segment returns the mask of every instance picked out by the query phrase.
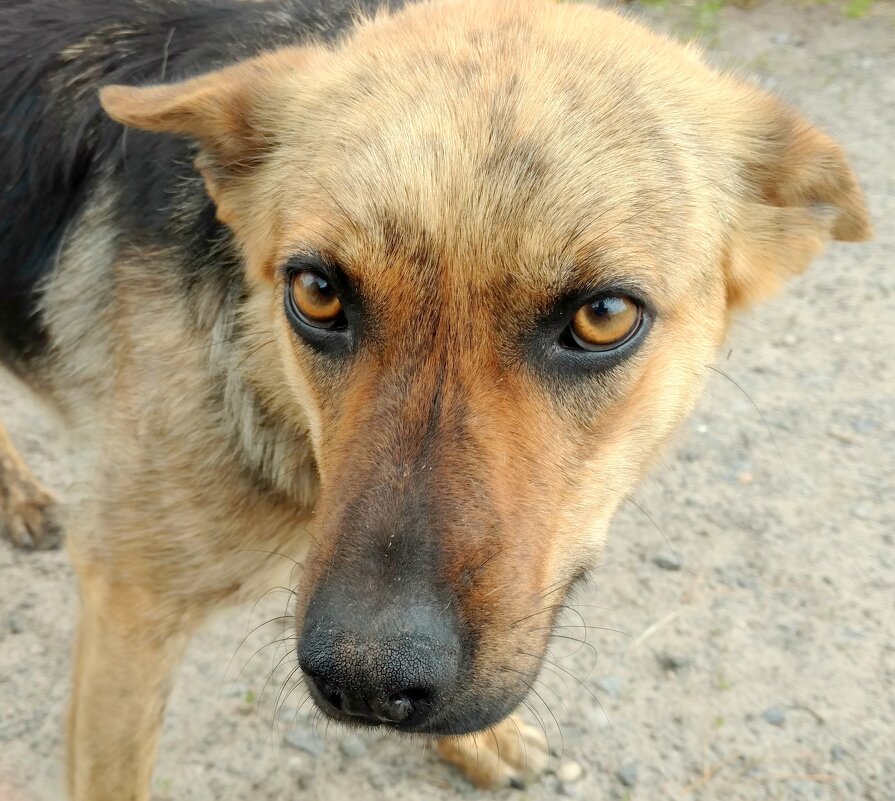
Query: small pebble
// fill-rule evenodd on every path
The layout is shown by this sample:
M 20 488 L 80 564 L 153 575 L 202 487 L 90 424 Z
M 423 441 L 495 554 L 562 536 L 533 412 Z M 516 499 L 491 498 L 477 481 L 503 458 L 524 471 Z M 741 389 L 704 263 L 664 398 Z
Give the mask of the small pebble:
M 632 787 L 636 784 L 638 777 L 638 767 L 636 763 L 627 763 L 616 771 L 616 776 L 621 783 L 627 787 Z
M 786 717 L 785 710 L 778 706 L 774 706 L 767 709 L 762 713 L 762 717 L 770 724 L 776 726 L 783 726 Z
M 574 798 L 578 796 L 578 786 L 574 784 L 560 782 L 558 786 L 558 794 L 563 797 Z
M 8 617 L 8 629 L 13 634 L 21 634 L 25 629 L 24 625 L 21 620 L 17 615 L 13 614 Z
M 615 699 L 619 697 L 621 693 L 622 683 L 619 677 L 613 675 L 610 675 L 599 678 L 596 682 L 597 687 L 608 696 Z
M 837 426 L 832 426 L 827 430 L 827 434 L 832 438 L 844 444 L 853 444 L 855 440 L 853 433 L 847 429 Z
M 858 519 L 865 520 L 870 518 L 872 514 L 872 509 L 869 503 L 861 502 L 852 507 L 851 512 L 852 516 Z
M 339 747 L 343 754 L 349 758 L 358 758 L 364 756 L 367 752 L 367 747 L 365 743 L 359 739 L 353 737 L 349 739 L 341 741 Z
M 677 554 L 669 552 L 661 553 L 654 558 L 654 563 L 662 569 L 670 571 L 679 571 L 682 566 L 682 559 Z
M 294 778 L 297 791 L 307 791 L 311 785 L 312 779 L 308 774 L 298 771 L 302 765 L 301 760 L 297 759 L 293 762 Z M 268 795 L 269 801 L 273 801 L 274 797 L 279 800 L 280 796 L 276 796 Z
M 292 748 L 306 752 L 314 756 L 318 756 L 322 754 L 324 750 L 324 745 L 322 740 L 314 735 L 306 733 L 297 729 L 293 729 L 292 731 L 288 732 L 284 739 L 285 744 Z
M 579 781 L 584 773 L 582 766 L 578 763 L 570 760 L 560 764 L 556 771 L 557 778 L 564 784 L 570 784 Z
M 729 513 L 730 523 L 741 530 L 750 531 L 760 534 L 767 530 L 769 525 L 768 520 L 760 515 L 754 514 L 747 509 L 738 508 L 733 510 Z
M 229 685 L 225 685 L 224 691 L 225 697 L 236 698 L 245 698 L 248 692 L 248 687 L 242 683 L 237 682 Z
M 666 671 L 675 672 L 680 670 L 690 664 L 690 659 L 682 655 L 665 651 L 656 652 L 656 658 L 661 668 Z
M 847 756 L 847 752 L 845 748 L 839 745 L 833 745 L 830 751 L 830 754 L 832 761 L 837 762 L 841 761 Z

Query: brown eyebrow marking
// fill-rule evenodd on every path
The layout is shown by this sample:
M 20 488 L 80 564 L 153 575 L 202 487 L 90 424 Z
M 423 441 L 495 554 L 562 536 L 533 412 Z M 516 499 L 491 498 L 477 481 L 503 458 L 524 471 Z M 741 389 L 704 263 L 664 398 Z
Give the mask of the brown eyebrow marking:
M 378 234 L 381 239 L 384 250 L 384 256 L 388 261 L 406 260 L 415 265 L 425 275 L 431 275 L 437 272 L 441 263 L 441 258 L 432 236 L 424 227 L 411 221 L 405 217 L 399 219 L 395 214 L 380 208 L 375 214 L 377 222 Z

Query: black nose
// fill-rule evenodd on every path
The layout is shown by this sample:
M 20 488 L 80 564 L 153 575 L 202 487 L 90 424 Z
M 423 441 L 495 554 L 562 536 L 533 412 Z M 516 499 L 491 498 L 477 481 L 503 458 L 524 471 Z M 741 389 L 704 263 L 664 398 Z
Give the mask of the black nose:
M 315 701 L 327 712 L 334 712 L 366 723 L 385 723 L 406 728 L 419 727 L 429 719 L 449 693 L 457 677 L 459 647 L 450 622 L 440 620 L 428 610 L 417 609 L 402 620 L 389 615 L 364 615 L 357 620 L 364 628 L 337 624 L 330 618 L 317 616 L 312 605 L 307 615 L 299 649 L 299 664 L 308 678 Z
M 339 683 L 309 670 L 302 666 L 322 700 L 329 706 L 345 715 L 373 723 L 388 723 L 398 725 L 415 725 L 423 722 L 430 712 L 435 694 L 434 687 L 411 687 L 393 692 L 373 685 L 366 687 L 353 687 L 347 683 Z

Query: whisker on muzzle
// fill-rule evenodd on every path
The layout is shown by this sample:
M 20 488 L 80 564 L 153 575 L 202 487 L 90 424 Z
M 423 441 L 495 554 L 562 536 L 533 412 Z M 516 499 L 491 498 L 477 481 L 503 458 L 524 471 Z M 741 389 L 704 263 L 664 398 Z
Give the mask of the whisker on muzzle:
M 633 635 L 626 631 L 610 627 L 606 627 L 583 624 L 560 624 L 550 627 L 537 627 L 530 629 L 531 631 L 546 630 L 556 631 L 558 629 L 583 629 L 587 632 L 592 630 L 595 631 L 605 631 L 620 634 L 633 641 L 636 639 Z M 580 640 L 578 640 L 584 644 L 591 645 Z
M 288 614 L 274 617 L 266 620 L 251 629 L 241 641 L 232 655 L 224 672 L 221 683 L 222 687 L 232 665 L 240 651 L 251 636 L 260 629 L 269 624 L 282 620 L 288 620 L 292 618 Z M 247 667 L 258 654 L 265 649 L 279 641 L 275 640 L 273 642 L 269 642 L 257 650 L 247 661 L 240 670 L 234 680 L 238 680 Z

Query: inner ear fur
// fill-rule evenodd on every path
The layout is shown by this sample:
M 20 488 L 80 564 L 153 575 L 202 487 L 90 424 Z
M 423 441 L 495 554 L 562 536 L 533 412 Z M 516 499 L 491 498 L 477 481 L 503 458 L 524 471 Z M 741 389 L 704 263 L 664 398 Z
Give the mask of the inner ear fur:
M 832 138 L 806 121 L 802 116 L 776 99 L 755 90 L 749 90 L 747 103 L 740 96 L 740 117 L 735 134 L 741 151 L 737 156 L 741 167 L 741 183 L 744 194 L 738 221 L 732 234 L 726 266 L 729 306 L 735 309 L 763 299 L 777 290 L 785 279 L 803 272 L 830 239 L 853 242 L 868 240 L 872 233 L 868 212 L 856 178 L 841 148 Z
M 238 189 L 264 161 L 278 140 L 275 122 L 278 97 L 293 75 L 297 77 L 304 73 L 309 55 L 307 48 L 286 48 L 178 83 L 141 87 L 110 85 L 100 89 L 100 103 L 111 118 L 127 126 L 143 130 L 181 135 L 197 140 L 201 148 L 195 164 L 205 180 L 208 193 L 216 204 L 218 218 L 235 230 L 245 227 L 238 213 Z

